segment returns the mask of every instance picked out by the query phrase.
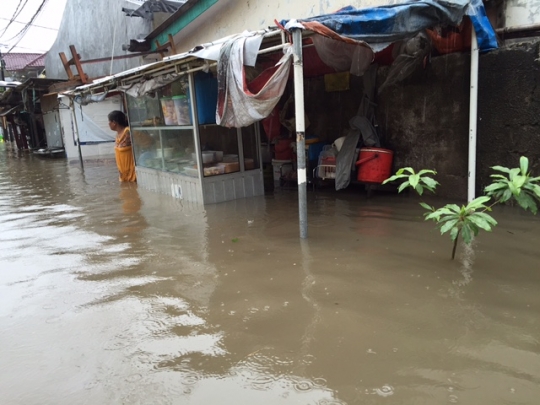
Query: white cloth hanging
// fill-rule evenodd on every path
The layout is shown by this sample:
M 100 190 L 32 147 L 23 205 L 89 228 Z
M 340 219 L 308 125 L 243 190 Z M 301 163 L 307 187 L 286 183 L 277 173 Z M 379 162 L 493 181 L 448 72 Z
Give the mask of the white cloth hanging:
M 244 51 L 245 43 L 248 37 L 240 36 L 227 41 L 221 48 L 218 63 L 218 102 L 216 112 L 216 121 L 219 125 L 227 127 L 245 127 L 267 117 L 272 111 L 281 97 L 285 89 L 289 75 L 292 58 L 292 48 L 288 45 L 284 50 L 284 55 L 276 65 L 277 68 L 258 92 L 254 94 L 249 90 L 244 69 Z

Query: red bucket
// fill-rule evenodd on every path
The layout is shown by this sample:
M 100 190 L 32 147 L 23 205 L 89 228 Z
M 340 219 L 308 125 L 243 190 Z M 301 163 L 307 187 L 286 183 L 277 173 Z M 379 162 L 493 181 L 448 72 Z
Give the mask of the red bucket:
M 379 184 L 391 176 L 391 172 L 393 160 L 393 151 L 381 148 L 361 148 L 359 155 L 359 160 L 355 163 L 358 168 L 357 180 L 361 182 L 370 183 L 375 183 Z

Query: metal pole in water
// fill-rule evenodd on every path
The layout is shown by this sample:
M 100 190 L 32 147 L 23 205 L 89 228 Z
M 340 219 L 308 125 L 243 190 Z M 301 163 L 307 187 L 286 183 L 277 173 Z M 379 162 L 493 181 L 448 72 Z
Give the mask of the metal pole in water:
M 305 143 L 305 122 L 304 99 L 303 66 L 302 43 L 302 29 L 298 28 L 292 29 L 293 45 L 294 67 L 294 86 L 295 108 L 296 134 L 297 166 L 298 197 L 299 209 L 299 216 L 300 238 L 307 239 L 307 177 L 306 166 Z
M 84 167 L 82 153 L 80 143 L 79 133 L 75 109 L 73 98 L 70 98 L 70 108 L 72 113 L 72 117 L 74 122 L 74 126 L 77 143 L 79 156 L 81 165 L 81 167 Z
M 478 90 L 479 55 L 477 36 L 474 28 L 474 26 L 472 30 L 471 47 L 471 61 L 470 84 L 470 104 L 469 127 L 469 145 L 468 168 L 468 202 L 475 200 L 476 176 L 477 142 L 477 128 Z

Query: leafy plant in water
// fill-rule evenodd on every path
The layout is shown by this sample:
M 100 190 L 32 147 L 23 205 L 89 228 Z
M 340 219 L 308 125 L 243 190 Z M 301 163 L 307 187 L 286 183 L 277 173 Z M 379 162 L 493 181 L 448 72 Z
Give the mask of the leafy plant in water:
M 495 181 L 484 189 L 487 195 L 477 198 L 466 205 L 459 206 L 455 204 L 448 204 L 441 208 L 437 209 L 425 203 L 419 204 L 429 212 L 424 215 L 426 220 L 432 220 L 436 222 L 442 234 L 449 232 L 454 243 L 452 253 L 452 259 L 454 260 L 458 241 L 460 236 L 466 244 L 470 244 L 480 230 L 491 231 L 497 225 L 497 221 L 490 215 L 486 213 L 497 203 L 504 203 L 514 199 L 524 210 L 529 210 L 536 215 L 540 201 L 540 177 L 531 177 L 529 170 L 529 160 L 525 157 L 520 157 L 520 167 L 511 169 L 500 166 L 495 166 L 491 169 L 507 175 L 497 174 L 490 175 Z M 437 174 L 431 170 L 421 170 L 416 174 L 412 168 L 405 168 L 399 170 L 395 175 L 386 180 L 383 184 L 393 181 L 403 179 L 408 179 L 400 185 L 399 192 L 409 187 L 415 189 L 421 196 L 425 188 L 433 192 L 439 183 L 424 174 Z M 485 205 L 490 201 L 494 202 L 490 205 Z
M 421 203 L 422 207 L 431 212 L 425 213 L 425 220 L 434 220 L 440 228 L 441 234 L 449 232 L 454 244 L 452 252 L 452 259 L 454 259 L 459 237 L 461 235 L 465 244 L 470 244 L 474 236 L 478 235 L 480 229 L 487 231 L 491 231 L 493 227 L 497 225 L 497 221 L 484 211 L 490 211 L 491 207 L 484 204 L 492 199 L 486 196 L 482 196 L 461 207 L 455 204 L 448 204 L 441 208 L 437 209 L 425 203 Z
M 500 166 L 495 166 L 491 168 L 498 172 L 504 173 L 507 175 L 497 174 L 490 175 L 495 180 L 492 184 L 486 187 L 485 191 L 488 196 L 492 196 L 497 202 L 503 203 L 513 199 L 525 210 L 529 210 L 536 215 L 538 211 L 537 201 L 540 201 L 540 177 L 531 177 L 529 171 L 529 160 L 525 157 L 520 157 L 520 167 L 511 169 Z
M 424 169 L 416 173 L 411 167 L 407 167 L 398 170 L 396 174 L 385 180 L 382 184 L 402 179 L 407 179 L 399 186 L 398 193 L 409 187 L 413 188 L 419 195 L 423 195 L 424 189 L 434 192 L 439 183 L 432 178 L 424 175 L 429 174 L 436 175 L 436 171 Z

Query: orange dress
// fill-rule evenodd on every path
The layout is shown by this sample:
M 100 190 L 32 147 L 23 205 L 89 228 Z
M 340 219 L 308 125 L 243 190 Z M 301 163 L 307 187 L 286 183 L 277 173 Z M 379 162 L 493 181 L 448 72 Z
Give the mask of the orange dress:
M 135 164 L 133 155 L 130 131 L 129 127 L 126 127 L 122 134 L 117 134 L 115 145 L 115 153 L 116 161 L 119 173 L 119 178 L 120 182 L 136 182 L 136 177 Z

